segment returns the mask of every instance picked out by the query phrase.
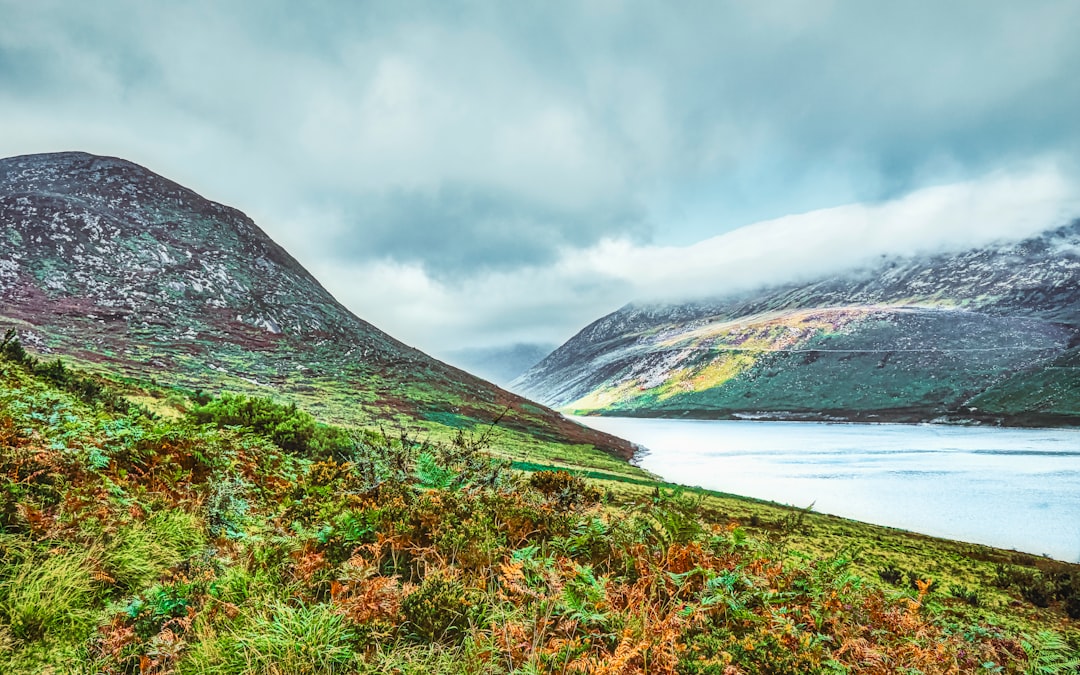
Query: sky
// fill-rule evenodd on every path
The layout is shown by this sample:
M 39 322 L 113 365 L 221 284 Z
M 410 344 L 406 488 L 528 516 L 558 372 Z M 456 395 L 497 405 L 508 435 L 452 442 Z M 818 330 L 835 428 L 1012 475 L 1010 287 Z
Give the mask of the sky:
M 563 342 L 585 325 L 627 303 L 709 296 L 853 269 L 878 257 L 957 249 L 1026 236 L 1080 215 L 1080 39 L 1080 3 L 1070 0 L 839 1 L 813 0 L 642 2 L 595 0 L 541 2 L 194 0 L 188 2 L 0 0 L 0 157 L 72 149 L 126 158 L 248 214 L 354 312 L 395 336 L 438 356 L 466 347 Z

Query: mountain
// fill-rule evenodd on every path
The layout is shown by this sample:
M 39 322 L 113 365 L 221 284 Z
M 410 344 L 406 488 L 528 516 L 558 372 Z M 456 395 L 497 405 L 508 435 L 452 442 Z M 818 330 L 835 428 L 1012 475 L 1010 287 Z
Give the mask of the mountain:
M 461 368 L 500 385 L 505 386 L 542 360 L 555 349 L 558 345 L 547 344 L 517 343 L 512 345 L 486 348 L 471 348 L 455 350 L 446 354 L 446 360 Z
M 498 418 L 508 448 L 532 448 L 554 456 L 567 449 L 592 446 L 625 459 L 634 449 L 625 441 L 581 427 L 558 414 L 432 358 L 396 340 L 357 317 L 335 300 L 303 267 L 240 211 L 218 204 L 129 161 L 80 153 L 60 153 L 0 159 L 0 327 L 17 327 L 23 344 L 39 353 L 61 355 L 102 372 L 190 390 L 230 390 L 269 395 L 297 403 L 326 421 L 352 425 L 401 425 L 438 436 L 460 430 L 481 429 Z
M 515 390 L 546 403 L 580 413 L 701 418 L 741 418 L 894 421 L 972 420 L 1009 424 L 1080 424 L 1080 220 L 1025 240 L 947 254 L 890 259 L 842 278 L 829 278 L 679 304 L 631 304 L 592 323 L 514 383 Z

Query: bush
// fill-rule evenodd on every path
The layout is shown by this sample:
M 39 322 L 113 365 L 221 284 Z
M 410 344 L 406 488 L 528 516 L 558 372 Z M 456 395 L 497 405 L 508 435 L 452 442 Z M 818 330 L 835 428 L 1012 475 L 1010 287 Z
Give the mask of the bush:
M 582 479 L 566 471 L 538 471 L 529 476 L 529 485 L 542 493 L 551 500 L 560 508 L 566 509 L 576 506 L 590 505 L 598 503 L 601 498 L 600 491 L 587 483 Z
M 138 412 L 151 418 L 150 412 L 129 402 L 124 396 L 109 388 L 98 379 L 84 375 L 75 370 L 67 368 L 60 359 L 44 363 L 27 353 L 18 339 L 16 329 L 9 329 L 0 341 L 0 358 L 23 366 L 30 372 L 57 387 L 73 394 L 85 403 L 100 406 L 111 412 L 122 414 Z
M 191 602 L 188 596 L 191 589 L 187 583 L 179 586 L 155 586 L 140 597 L 133 600 L 128 606 L 125 611 L 133 623 L 136 633 L 143 638 L 148 638 L 159 633 L 167 623 L 186 616 Z
M 1043 575 L 1040 571 L 999 565 L 996 569 L 995 585 L 1004 589 L 1015 589 L 1025 600 L 1038 607 L 1047 607 L 1054 598 L 1058 590 L 1052 580 Z
M 193 409 L 190 414 L 199 424 L 213 424 L 219 427 L 234 426 L 247 428 L 256 433 L 266 436 L 285 451 L 301 452 L 308 450 L 315 433 L 316 422 L 311 415 L 296 408 L 295 404 L 291 405 L 278 404 L 269 398 L 251 397 L 227 393 Z
M 962 585 L 956 584 L 950 584 L 948 591 L 950 596 L 973 607 L 977 607 L 982 603 L 978 592 L 970 589 Z
M 682 488 L 667 490 L 657 487 L 654 492 L 651 503 L 646 506 L 645 514 L 652 522 L 652 531 L 657 540 L 665 546 L 673 544 L 684 544 L 697 539 L 703 534 L 704 528 L 698 516 L 703 498 L 699 495 L 685 495 Z
M 231 539 L 241 539 L 244 535 L 244 525 L 250 505 L 246 496 L 248 486 L 242 479 L 231 476 L 213 482 L 210 494 L 204 506 L 204 514 L 208 534 L 212 537 L 224 536 Z
M 878 577 L 884 582 L 896 586 L 902 584 L 904 577 L 904 572 L 895 566 L 890 564 L 881 568 L 877 571 Z
M 34 359 L 24 350 L 17 336 L 17 332 L 14 328 L 7 330 L 0 343 L 0 357 L 12 362 L 24 365 L 34 365 Z
M 404 598 L 401 608 L 413 633 L 424 640 L 435 641 L 458 641 L 469 624 L 469 615 L 473 607 L 466 589 L 459 581 L 440 575 L 428 575 L 418 589 Z
M 220 428 L 230 426 L 247 428 L 253 432 L 266 437 L 285 451 L 318 457 L 348 460 L 355 452 L 358 444 L 348 430 L 320 423 L 310 414 L 297 408 L 295 404 L 284 405 L 264 397 L 250 397 L 225 393 L 221 396 L 193 408 L 188 415 L 201 424 L 212 424 Z
M 1080 620 L 1080 592 L 1075 591 L 1064 599 L 1064 608 L 1067 614 L 1070 618 Z

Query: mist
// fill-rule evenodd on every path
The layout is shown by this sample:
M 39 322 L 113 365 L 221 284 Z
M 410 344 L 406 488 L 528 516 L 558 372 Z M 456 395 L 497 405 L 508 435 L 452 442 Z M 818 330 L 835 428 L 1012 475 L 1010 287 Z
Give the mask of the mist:
M 759 222 L 686 246 L 640 245 L 629 239 L 607 239 L 585 250 L 565 249 L 553 264 L 488 273 L 456 284 L 435 279 L 418 266 L 385 261 L 361 268 L 324 267 L 317 270 L 327 287 L 387 329 L 441 354 L 438 345 L 450 345 L 449 349 L 497 346 L 508 343 L 562 343 L 590 322 L 630 302 L 690 301 L 832 276 L 859 273 L 888 257 L 935 255 L 1019 240 L 1067 224 L 1080 215 L 1080 189 L 1059 164 L 1049 160 L 1035 163 L 1020 172 L 995 172 L 976 180 L 925 188 L 889 201 L 845 205 Z M 378 284 L 383 289 L 378 299 L 359 290 Z

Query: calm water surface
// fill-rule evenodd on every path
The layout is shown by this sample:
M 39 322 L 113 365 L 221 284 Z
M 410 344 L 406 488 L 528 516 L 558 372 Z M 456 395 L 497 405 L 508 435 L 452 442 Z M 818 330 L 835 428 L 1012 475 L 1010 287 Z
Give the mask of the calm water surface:
M 953 539 L 1010 548 L 1080 563 L 1080 430 L 972 428 L 917 425 L 665 420 L 588 417 L 575 420 L 637 443 L 649 449 L 639 465 L 669 481 L 802 506 L 815 505 L 813 510 Z

